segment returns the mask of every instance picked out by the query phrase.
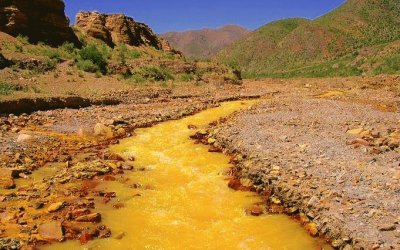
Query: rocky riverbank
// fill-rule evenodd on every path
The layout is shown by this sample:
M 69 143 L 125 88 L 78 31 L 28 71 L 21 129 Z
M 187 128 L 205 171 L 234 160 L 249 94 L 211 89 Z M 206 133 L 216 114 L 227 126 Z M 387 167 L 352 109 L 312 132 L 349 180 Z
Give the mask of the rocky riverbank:
M 283 203 L 285 212 L 299 216 L 307 226 L 311 222 L 315 227 L 315 235 L 331 238 L 333 247 L 340 249 L 398 249 L 400 245 L 399 197 L 400 185 L 400 161 L 399 156 L 400 134 L 398 105 L 399 101 L 398 78 L 381 86 L 378 81 L 367 81 L 357 86 L 350 82 L 345 88 L 327 89 L 328 85 L 314 85 L 311 81 L 289 85 L 266 85 L 272 91 L 276 93 L 272 98 L 262 101 L 254 109 L 244 111 L 225 122 L 210 129 L 209 141 L 227 153 L 235 155 L 236 168 L 232 173 L 241 181 L 232 187 L 242 185 L 269 195 L 271 203 Z
M 27 248 L 57 241 L 71 239 L 80 240 L 82 244 L 94 238 L 117 237 L 101 221 L 101 214 L 96 208 L 95 203 L 119 199 L 111 192 L 105 192 L 98 188 L 99 184 L 112 180 L 124 181 L 124 171 L 147 171 L 142 166 L 136 166 L 134 159 L 125 160 L 107 150 L 109 145 L 117 144 L 121 138 L 133 136 L 136 128 L 149 126 L 166 120 L 177 119 L 217 105 L 221 101 L 261 97 L 262 101 L 257 106 L 221 123 L 208 143 L 215 144 L 211 150 L 217 151 L 222 148 L 236 155 L 237 169 L 236 173 L 241 181 L 240 185 L 263 192 L 270 197 L 269 204 L 283 203 L 288 208 L 273 205 L 269 212 L 287 212 L 298 215 L 313 235 L 325 235 L 335 240 L 332 244 L 338 247 L 398 248 L 398 199 L 397 194 L 399 185 L 398 152 L 398 110 L 399 92 L 398 78 L 379 78 L 301 79 L 288 81 L 272 80 L 245 82 L 243 86 L 225 85 L 209 88 L 183 86 L 175 89 L 151 89 L 141 92 L 125 91 L 110 93 L 110 97 L 121 100 L 121 104 L 108 106 L 94 106 L 78 109 L 59 109 L 19 115 L 1 115 L 0 158 L 0 248 Z M 258 214 L 258 209 L 248 212 Z
M 0 176 L 0 249 L 11 249 L 27 248 L 64 240 L 80 240 L 82 244 L 94 238 L 117 237 L 101 221 L 101 215 L 96 209 L 96 202 L 106 203 L 113 199 L 117 199 L 113 193 L 100 191 L 96 188 L 100 183 L 118 179 L 123 181 L 124 171 L 145 171 L 146 169 L 135 165 L 133 158 L 126 160 L 109 152 L 107 146 L 119 143 L 119 139 L 134 135 L 135 128 L 146 127 L 162 121 L 177 119 L 196 113 L 207 108 L 216 106 L 221 101 L 245 98 L 253 98 L 269 91 L 255 93 L 254 89 L 247 87 L 228 87 L 211 94 L 204 89 L 198 92 L 182 88 L 171 90 L 150 90 L 142 92 L 119 92 L 114 95 L 125 102 L 121 104 L 106 106 L 91 106 L 79 109 L 58 109 L 19 115 L 5 115 L 0 118 L 1 129 L 0 144 L 1 151 Z

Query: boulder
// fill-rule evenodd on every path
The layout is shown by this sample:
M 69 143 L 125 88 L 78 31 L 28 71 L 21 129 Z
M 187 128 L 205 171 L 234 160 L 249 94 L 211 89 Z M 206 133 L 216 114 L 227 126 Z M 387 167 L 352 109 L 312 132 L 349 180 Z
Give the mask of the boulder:
M 18 178 L 19 171 L 11 169 L 1 168 L 0 169 L 0 188 L 7 189 L 11 189 L 15 187 L 14 178 Z
M 52 46 L 59 46 L 66 42 L 74 43 L 76 46 L 80 46 L 81 44 L 72 29 L 69 25 L 69 21 L 64 12 L 65 6 L 64 2 L 61 0 L 4 0 L 0 2 L 0 31 L 4 32 L 13 36 L 17 36 L 20 34 L 28 37 L 30 42 L 36 43 L 40 41 Z
M 111 128 L 101 123 L 97 123 L 94 128 L 94 134 L 97 136 L 105 136 L 109 138 L 113 137 L 113 132 Z
M 26 134 L 20 134 L 17 139 L 18 144 L 19 143 L 23 143 L 31 140 L 34 138 L 30 135 Z

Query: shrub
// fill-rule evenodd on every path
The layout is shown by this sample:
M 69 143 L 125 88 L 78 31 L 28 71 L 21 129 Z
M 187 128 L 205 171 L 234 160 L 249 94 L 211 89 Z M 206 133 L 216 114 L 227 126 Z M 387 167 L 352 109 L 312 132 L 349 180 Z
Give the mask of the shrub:
M 136 59 L 141 57 L 141 52 L 135 49 L 131 49 L 133 50 L 129 50 L 128 53 L 128 57 L 131 59 Z
M 43 55 L 49 58 L 54 61 L 59 62 L 63 61 L 62 60 L 62 57 L 60 52 L 55 49 L 46 49 L 44 50 L 43 51 Z
M 16 37 L 17 39 L 17 40 L 23 44 L 29 44 L 29 38 L 26 36 L 24 36 L 20 34 Z
M 99 71 L 101 71 L 100 70 L 99 66 L 95 64 L 90 60 L 78 60 L 77 65 L 77 67 L 81 70 L 85 71 L 86 72 L 95 73 Z
M 15 52 L 23 52 L 23 46 L 19 44 L 14 44 L 15 50 Z
M 118 47 L 118 62 L 121 64 L 125 65 L 126 63 L 126 57 L 128 50 L 126 45 L 122 43 Z
M 15 86 L 7 82 L 0 82 L 0 95 L 9 95 L 13 93 L 16 89 L 15 90 Z
M 75 45 L 72 43 L 66 42 L 62 44 L 60 48 L 66 52 L 70 54 L 73 54 L 75 51 Z
M 88 72 L 93 72 L 100 71 L 104 74 L 106 73 L 107 61 L 107 57 L 104 55 L 105 53 L 99 50 L 96 45 L 92 44 L 90 44 L 85 47 L 79 51 L 79 57 L 77 66 L 81 69 Z M 96 71 L 92 70 L 96 69 Z
M 130 78 L 129 76 L 129 80 L 134 83 L 139 84 L 141 84 L 145 82 L 146 80 L 142 75 L 138 74 L 133 74 Z
M 162 55 L 163 58 L 170 59 L 170 60 L 174 59 L 176 55 L 174 53 L 168 52 L 163 52 Z
M 184 82 L 189 82 L 194 80 L 194 76 L 193 74 L 189 74 L 185 73 L 180 76 L 180 80 Z
M 156 81 L 164 81 L 173 79 L 173 77 L 171 73 L 165 68 L 163 68 L 155 66 L 147 66 L 143 68 L 142 67 L 141 74 L 144 78 L 149 79 Z
M 398 55 L 395 55 L 386 59 L 385 59 L 384 63 L 374 70 L 374 73 L 377 74 L 384 74 L 382 73 L 393 74 L 400 73 L 400 54 L 396 54 Z

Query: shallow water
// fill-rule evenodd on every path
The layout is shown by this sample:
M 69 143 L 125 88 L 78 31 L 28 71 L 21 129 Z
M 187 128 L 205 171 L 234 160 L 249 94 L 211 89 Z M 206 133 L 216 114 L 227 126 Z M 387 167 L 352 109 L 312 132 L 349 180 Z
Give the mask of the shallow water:
M 136 167 L 145 167 L 145 171 L 126 173 L 123 178 L 113 182 L 101 182 L 97 189 L 117 192 L 117 198 L 107 204 L 97 204 L 97 209 L 102 215 L 102 223 L 110 227 L 113 233 L 112 238 L 92 241 L 82 247 L 78 241 L 52 245 L 47 249 L 217 249 L 315 249 L 328 248 L 318 239 L 313 238 L 295 221 L 284 215 L 266 215 L 258 217 L 246 215 L 245 210 L 254 203 L 262 201 L 255 193 L 234 191 L 228 188 L 226 179 L 223 174 L 225 170 L 231 167 L 228 157 L 220 153 L 210 153 L 207 146 L 196 144 L 188 137 L 195 132 L 188 129 L 188 125 L 195 125 L 200 128 L 204 127 L 209 123 L 243 108 L 248 108 L 254 101 L 224 103 L 220 106 L 180 120 L 165 122 L 150 128 L 138 129 L 135 136 L 121 141 L 119 145 L 112 147 L 113 151 L 125 157 L 135 156 Z M 118 209 L 112 208 L 116 203 L 123 204 L 123 208 Z

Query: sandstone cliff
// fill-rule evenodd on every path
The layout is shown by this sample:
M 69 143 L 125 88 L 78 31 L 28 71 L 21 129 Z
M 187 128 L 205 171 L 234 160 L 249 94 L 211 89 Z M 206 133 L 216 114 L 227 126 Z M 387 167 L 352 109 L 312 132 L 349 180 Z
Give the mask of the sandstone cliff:
M 110 46 L 113 47 L 119 43 L 123 43 L 132 46 L 150 46 L 162 51 L 175 52 L 167 41 L 159 37 L 152 31 L 150 27 L 143 23 L 137 22 L 130 17 L 128 17 L 122 14 L 103 14 L 96 12 L 79 12 L 76 18 L 76 27 L 89 36 L 103 41 Z
M 71 42 L 78 46 L 81 44 L 73 31 L 69 26 L 69 21 L 64 12 L 65 6 L 64 2 L 60 0 L 0 0 L 0 31 L 16 36 L 20 34 L 28 37 L 30 41 L 34 43 L 39 42 L 43 42 L 52 46 L 57 46 L 62 44 L 65 42 Z

